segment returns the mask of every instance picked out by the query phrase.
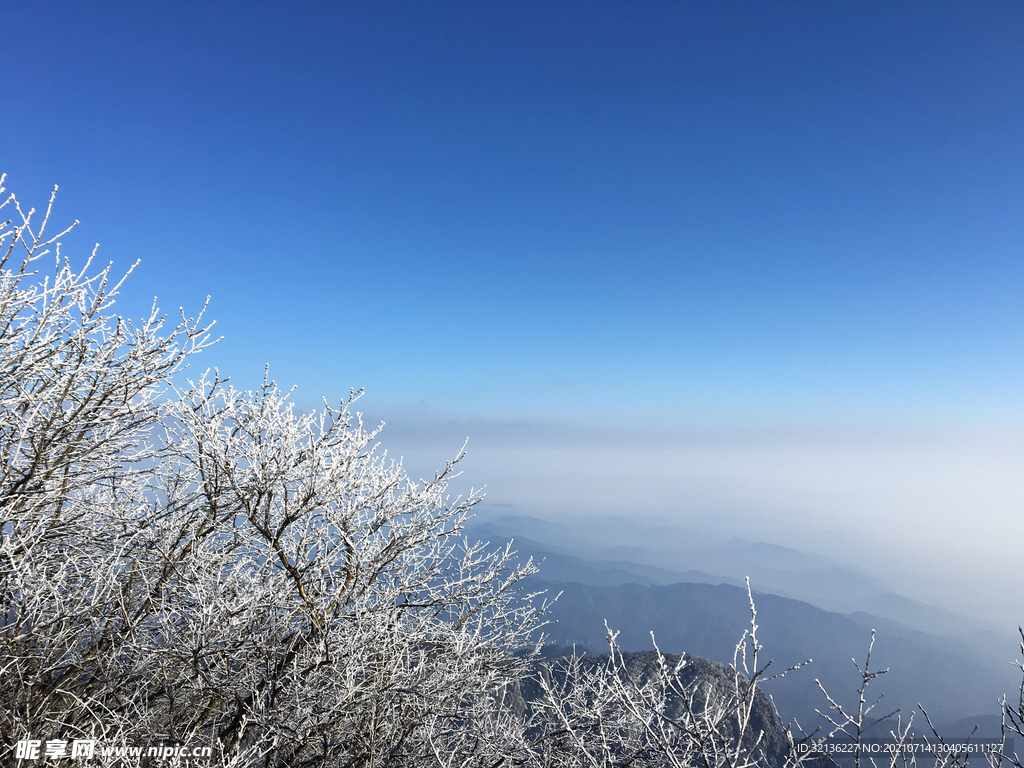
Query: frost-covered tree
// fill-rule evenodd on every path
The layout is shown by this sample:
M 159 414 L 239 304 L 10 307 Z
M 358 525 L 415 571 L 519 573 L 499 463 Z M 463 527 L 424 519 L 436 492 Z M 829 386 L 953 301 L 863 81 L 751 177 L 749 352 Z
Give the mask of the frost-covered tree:
M 461 527 L 479 496 L 450 499 L 445 490 L 455 462 L 428 482 L 416 483 L 375 448 L 376 430 L 366 430 L 351 407 L 357 396 L 314 414 L 299 414 L 270 380 L 256 393 L 237 392 L 214 373 L 181 383 L 186 363 L 211 342 L 201 314 L 170 327 L 156 309 L 137 326 L 110 314 L 119 286 L 107 268 L 91 271 L 93 258 L 76 270 L 61 254 L 59 241 L 69 230 L 49 236 L 51 202 L 39 220 L 11 195 L 1 205 L 13 220 L 0 229 L 0 604 L 0 740 L 6 750 L 19 739 L 98 737 L 111 742 L 151 743 L 158 739 L 216 744 L 223 760 L 291 765 L 409 763 L 433 751 L 439 737 L 483 706 L 528 663 L 510 651 L 527 644 L 539 613 L 516 586 L 533 565 L 516 566 L 508 548 L 492 552 L 462 539 Z

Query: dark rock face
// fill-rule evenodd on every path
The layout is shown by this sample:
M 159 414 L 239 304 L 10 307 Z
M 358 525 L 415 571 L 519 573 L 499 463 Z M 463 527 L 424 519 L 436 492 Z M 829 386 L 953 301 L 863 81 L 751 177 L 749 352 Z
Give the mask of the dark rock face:
M 757 689 L 755 696 L 744 744 L 752 749 L 756 748 L 763 756 L 763 766 L 782 766 L 788 753 L 788 742 L 785 731 L 771 701 L 763 691 Z M 743 684 L 747 684 L 747 678 L 729 667 L 700 657 L 687 655 L 685 665 L 679 673 L 680 679 L 687 688 L 700 691 L 709 690 L 711 699 L 735 695 L 737 674 Z M 643 679 L 650 675 L 656 667 L 657 655 L 653 650 L 634 653 L 624 654 L 627 670 Z M 669 716 L 678 718 L 683 712 L 683 703 L 675 698 L 670 705 Z M 665 654 L 668 665 L 675 665 L 681 656 Z M 738 725 L 732 721 L 734 728 Z
M 700 657 L 688 655 L 665 654 L 664 659 L 669 668 L 674 668 L 682 657 L 686 662 L 677 675 L 684 690 L 689 692 L 695 712 L 700 713 L 708 702 L 735 700 L 738 679 L 742 690 L 749 684 L 747 678 L 729 667 Z M 778 768 L 784 765 L 789 751 L 787 734 L 769 697 L 759 689 L 755 693 L 749 724 L 742 743 L 764 768 Z M 565 672 L 559 658 L 546 655 L 535 662 L 536 673 L 521 680 L 518 691 L 508 703 L 515 709 L 525 712 L 543 695 L 538 675 L 564 682 Z M 653 651 L 621 653 L 624 669 L 631 679 L 642 685 L 659 677 L 658 654 Z M 686 712 L 684 701 L 677 695 L 669 695 L 664 715 L 671 719 L 682 720 Z M 582 664 L 591 670 L 605 667 L 609 659 L 608 655 L 588 655 L 583 657 Z M 728 722 L 724 736 L 728 740 L 734 742 L 738 732 L 738 724 L 734 715 Z

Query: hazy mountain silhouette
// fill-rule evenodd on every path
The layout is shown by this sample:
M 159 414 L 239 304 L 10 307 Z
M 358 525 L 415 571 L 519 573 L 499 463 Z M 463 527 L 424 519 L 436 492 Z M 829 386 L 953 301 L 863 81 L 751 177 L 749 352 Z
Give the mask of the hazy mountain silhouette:
M 786 547 L 736 538 L 728 539 L 656 523 L 618 519 L 588 520 L 585 525 L 570 526 L 525 516 L 502 516 L 469 527 L 471 537 L 504 542 L 514 538 L 522 557 L 546 558 L 545 579 L 607 585 L 634 583 L 651 585 L 683 582 L 743 584 L 748 576 L 755 590 L 801 600 L 826 610 L 847 614 L 863 614 L 900 623 L 904 628 L 962 640 L 990 662 L 1002 664 L 1016 653 L 1019 642 L 1014 632 L 902 596 L 858 568 Z
M 810 729 L 821 721 L 814 710 L 828 706 L 814 682 L 817 677 L 841 701 L 850 702 L 860 679 L 852 660 L 863 663 L 872 628 L 879 631 L 871 668 L 892 670 L 874 683 L 875 695 L 886 693 L 876 715 L 899 709 L 905 716 L 923 703 L 937 724 L 972 718 L 986 723 L 997 710 L 997 697 L 1015 691 L 1021 681 L 1009 663 L 1017 644 L 983 623 L 896 594 L 859 571 L 790 548 L 738 539 L 721 540 L 660 525 L 636 526 L 621 520 L 602 520 L 586 526 L 567 526 L 529 517 L 507 516 L 472 526 L 470 537 L 496 542 L 514 539 L 521 558 L 544 559 L 539 576 L 531 578 L 526 586 L 564 592 L 552 612 L 557 623 L 547 628 L 554 643 L 584 647 L 596 653 L 607 651 L 604 622 L 619 632 L 620 647 L 632 651 L 650 650 L 652 630 L 663 652 L 691 653 L 723 663 L 731 662 L 735 645 L 749 624 L 749 606 L 740 575 L 751 574 L 758 608 L 759 634 L 775 671 L 812 658 L 813 665 L 767 687 L 783 714 Z M 842 613 L 826 610 L 811 599 L 794 599 L 794 593 L 816 597 L 826 605 L 853 605 L 857 609 Z M 658 550 L 640 545 L 656 542 Z

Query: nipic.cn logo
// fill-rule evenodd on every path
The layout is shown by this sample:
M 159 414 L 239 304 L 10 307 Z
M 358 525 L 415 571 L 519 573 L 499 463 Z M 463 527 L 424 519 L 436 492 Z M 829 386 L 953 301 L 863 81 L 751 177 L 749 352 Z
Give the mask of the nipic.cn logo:
M 45 759 L 54 760 L 69 757 L 73 759 L 83 758 L 90 759 L 95 755 L 96 740 L 88 739 L 77 739 L 70 741 L 70 751 L 68 741 L 58 739 L 45 741 L 32 739 L 23 739 L 15 743 L 15 758 L 21 760 L 32 760 Z
M 194 747 L 180 745 L 160 744 L 147 747 L 119 745 L 97 745 L 97 739 L 81 739 L 69 740 L 55 739 L 46 741 L 28 738 L 17 741 L 15 745 L 15 758 L 20 761 L 54 761 L 64 759 L 89 760 L 95 757 L 147 757 L 160 759 L 183 758 L 210 758 L 212 754 L 212 746 Z

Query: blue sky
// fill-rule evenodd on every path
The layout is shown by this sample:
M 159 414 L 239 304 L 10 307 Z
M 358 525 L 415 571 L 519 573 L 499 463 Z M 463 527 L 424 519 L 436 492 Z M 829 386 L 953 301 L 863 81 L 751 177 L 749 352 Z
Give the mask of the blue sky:
M 123 313 L 141 315 L 154 294 L 165 307 L 197 308 L 208 295 L 224 341 L 206 358 L 244 387 L 258 383 L 265 364 L 308 405 L 365 386 L 367 411 L 390 422 L 537 424 L 544 434 L 703 429 L 841 430 L 914 429 L 914 435 L 1020 426 L 1024 377 L 1024 6 L 1016 2 L 930 2 L 790 3 L 36 3 L 5 7 L 0 167 L 21 198 L 42 202 L 53 183 L 61 184 L 58 213 L 83 220 L 73 247 L 102 243 L 100 254 L 122 266 L 143 259 L 122 300 Z M 1022 500 L 1019 477 L 1007 477 L 1007 516 Z

